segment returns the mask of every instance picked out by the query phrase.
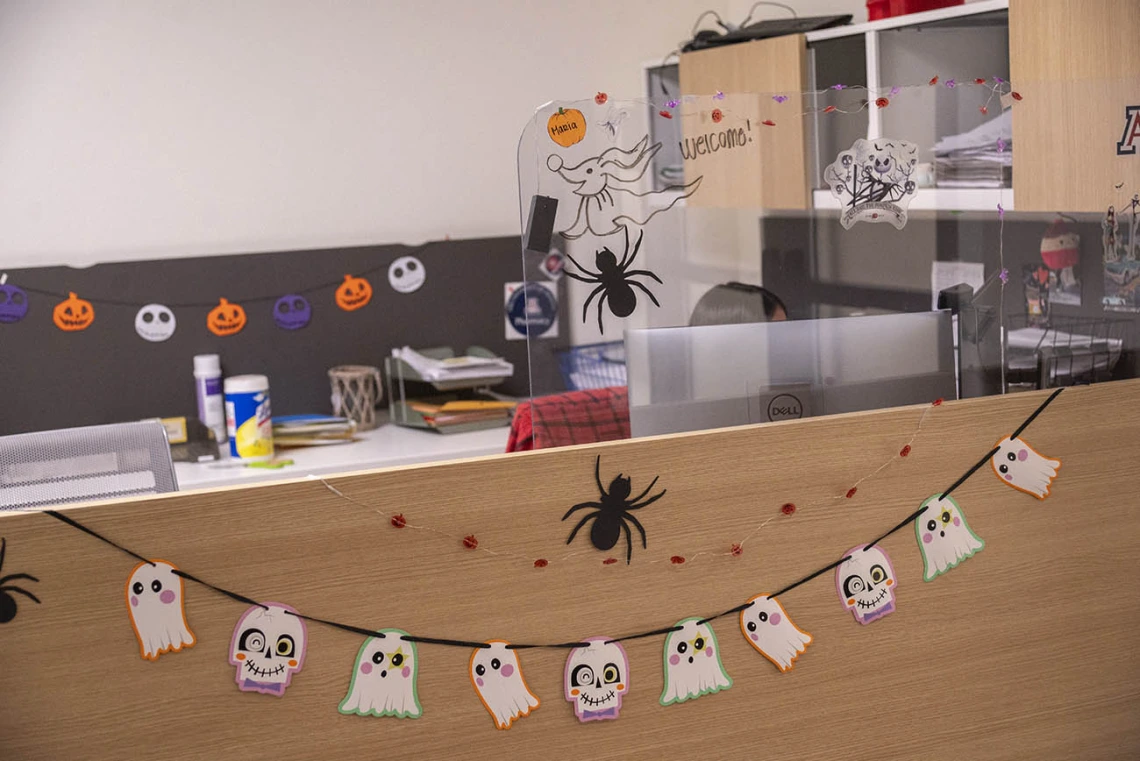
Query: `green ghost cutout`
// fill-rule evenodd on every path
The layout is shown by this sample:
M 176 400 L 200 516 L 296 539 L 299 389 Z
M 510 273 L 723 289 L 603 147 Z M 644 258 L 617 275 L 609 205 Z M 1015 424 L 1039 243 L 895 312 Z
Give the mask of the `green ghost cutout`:
M 972 531 L 958 503 L 951 497 L 940 498 L 936 494 L 923 502 L 922 506 L 928 508 L 915 519 L 916 538 L 924 560 L 924 580 L 928 582 L 945 573 L 984 548 L 984 541 Z
M 378 636 L 367 639 L 359 650 L 347 695 L 338 707 L 339 712 L 350 715 L 405 718 L 419 718 L 422 713 L 417 691 L 418 657 L 415 644 L 402 639 L 407 633 L 397 629 L 385 629 L 378 632 Z
M 732 687 L 732 681 L 725 671 L 721 661 L 719 646 L 711 626 L 697 618 L 688 618 L 677 623 L 678 631 L 671 632 L 666 638 L 663 658 L 665 686 L 659 702 L 664 706 L 679 703 Z

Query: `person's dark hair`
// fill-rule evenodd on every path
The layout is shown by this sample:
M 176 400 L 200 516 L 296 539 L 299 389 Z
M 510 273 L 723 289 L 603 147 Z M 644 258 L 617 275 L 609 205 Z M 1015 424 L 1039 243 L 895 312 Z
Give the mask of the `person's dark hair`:
M 787 314 L 787 308 L 778 296 L 763 287 L 736 282 L 727 282 L 713 287 L 702 296 L 694 308 L 690 320 L 690 326 L 720 325 L 763 322 L 771 321 L 778 309 Z

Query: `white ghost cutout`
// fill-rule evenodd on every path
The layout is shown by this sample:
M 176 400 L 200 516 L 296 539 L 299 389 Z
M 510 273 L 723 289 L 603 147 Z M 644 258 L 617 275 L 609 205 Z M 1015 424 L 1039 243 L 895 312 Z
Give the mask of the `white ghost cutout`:
M 984 548 L 984 541 L 974 533 L 968 524 L 960 507 L 953 498 L 934 495 L 921 504 L 925 509 L 915 520 L 916 537 L 924 560 L 924 580 L 928 582 L 951 569 Z
M 307 630 L 304 622 L 292 607 L 278 603 L 251 606 L 242 616 L 235 627 L 231 643 L 229 662 L 236 667 L 235 680 L 240 690 L 282 697 L 294 674 L 303 668 L 307 644 Z
M 473 651 L 469 664 L 469 676 L 478 696 L 499 730 L 508 730 L 515 719 L 526 716 L 539 707 L 541 700 L 530 691 L 523 677 L 516 651 L 507 649 L 508 641 L 492 640 L 487 648 L 478 648 Z
M 676 623 L 679 630 L 671 632 L 666 638 L 663 657 L 665 684 L 659 703 L 664 706 L 683 702 L 732 687 L 732 681 L 725 671 L 721 661 L 718 643 L 710 625 L 699 623 L 699 618 L 689 618 Z
M 189 628 L 185 616 L 183 579 L 175 574 L 176 567 L 166 561 L 155 560 L 150 563 L 139 563 L 132 571 L 127 580 L 125 594 L 132 627 L 138 640 L 141 657 L 154 662 L 163 653 L 180 651 L 184 647 L 192 647 L 196 640 Z
M 417 691 L 418 667 L 418 654 L 414 643 L 403 639 L 407 632 L 397 629 L 384 629 L 364 642 L 357 655 L 348 693 L 337 709 L 343 714 L 381 717 L 418 718 L 423 714 Z
M 998 450 L 991 458 L 991 464 L 996 475 L 1007 485 L 1043 500 L 1049 496 L 1052 482 L 1056 477 L 1061 464 L 1060 460 L 1050 459 L 1037 452 L 1022 439 L 1005 437 L 996 444 Z
M 580 722 L 599 720 L 618 719 L 623 697 L 629 690 L 629 661 L 624 649 L 620 643 L 609 641 L 609 637 L 594 637 L 581 640 L 589 645 L 572 649 L 566 663 L 564 675 L 565 699 L 574 705 L 575 713 Z
M 805 652 L 807 645 L 812 642 L 812 636 L 795 626 L 777 599 L 761 594 L 749 599 L 750 606 L 741 611 L 740 616 L 741 631 L 750 645 L 771 662 L 782 672 L 791 670 L 797 657 Z
M 135 329 L 139 336 L 150 342 L 161 342 L 170 338 L 176 330 L 176 320 L 174 314 L 169 308 L 161 304 L 153 303 L 143 306 L 136 315 L 135 322 Z
M 886 553 L 877 546 L 868 547 L 860 545 L 845 553 L 846 559 L 837 566 L 835 580 L 838 594 L 845 608 L 850 611 L 859 623 L 866 625 L 895 611 L 894 595 L 897 584 L 892 565 Z

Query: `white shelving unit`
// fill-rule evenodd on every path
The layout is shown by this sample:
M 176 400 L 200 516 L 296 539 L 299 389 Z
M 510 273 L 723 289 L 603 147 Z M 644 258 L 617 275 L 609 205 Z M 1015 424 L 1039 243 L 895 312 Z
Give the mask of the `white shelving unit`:
M 1001 11 L 1009 11 L 1009 0 L 980 0 L 946 8 L 900 16 L 871 22 L 810 32 L 805 35 L 808 44 L 820 41 L 864 34 L 876 33 L 880 31 L 905 27 L 913 27 L 960 18 Z

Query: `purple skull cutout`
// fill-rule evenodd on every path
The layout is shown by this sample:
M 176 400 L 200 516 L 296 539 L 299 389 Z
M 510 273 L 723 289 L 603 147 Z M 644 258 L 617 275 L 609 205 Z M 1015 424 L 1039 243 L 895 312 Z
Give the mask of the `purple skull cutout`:
M 15 285 L 7 284 L 4 279 L 0 277 L 0 324 L 18 322 L 26 316 L 28 309 L 28 301 L 27 294 Z
M 279 298 L 275 303 L 273 309 L 273 318 L 276 325 L 280 328 L 287 330 L 297 330 L 306 326 L 310 321 L 312 316 L 310 303 L 303 296 L 296 294 L 288 294 Z

